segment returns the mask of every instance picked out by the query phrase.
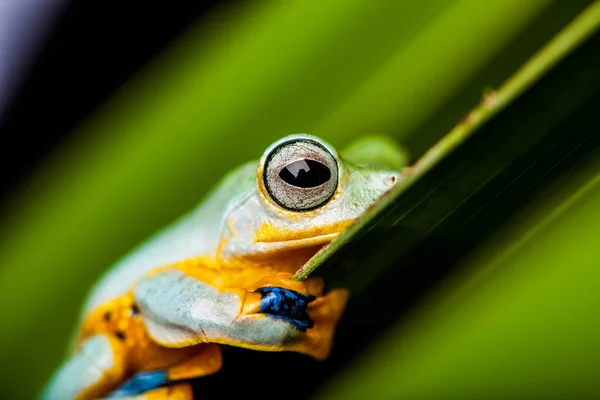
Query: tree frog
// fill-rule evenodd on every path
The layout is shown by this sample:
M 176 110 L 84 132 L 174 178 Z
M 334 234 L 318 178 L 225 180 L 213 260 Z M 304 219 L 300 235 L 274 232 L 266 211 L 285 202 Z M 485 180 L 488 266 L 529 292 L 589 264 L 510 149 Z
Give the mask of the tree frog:
M 302 281 L 291 278 L 314 254 L 354 221 L 402 177 L 398 170 L 366 164 L 365 160 L 377 161 L 377 154 L 393 154 L 388 151 L 373 152 L 373 146 L 364 146 L 370 153 L 365 156 L 356 145 L 348 153 L 356 162 L 341 157 L 331 145 L 312 135 L 298 134 L 284 137 L 268 147 L 259 160 L 242 165 L 227 175 L 194 210 L 151 238 L 108 270 L 92 289 L 83 309 L 72 353 L 54 374 L 40 397 L 45 400 L 108 398 L 165 399 L 193 399 L 190 379 L 216 373 L 222 364 L 220 344 L 264 351 L 294 351 L 323 361 L 330 351 L 335 328 L 342 314 L 349 294 L 345 288 L 325 291 L 322 277 L 310 277 Z

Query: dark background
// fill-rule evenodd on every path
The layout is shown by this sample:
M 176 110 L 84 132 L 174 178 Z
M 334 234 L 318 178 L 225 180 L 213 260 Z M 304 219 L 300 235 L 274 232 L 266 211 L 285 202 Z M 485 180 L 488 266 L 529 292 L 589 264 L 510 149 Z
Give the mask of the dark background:
M 0 117 L 0 158 L 5 166 L 0 181 L 0 207 L 5 203 L 12 192 L 71 131 L 109 98 L 140 68 L 158 54 L 193 22 L 203 18 L 217 7 L 236 7 L 243 2 L 236 0 L 171 1 L 167 3 L 136 0 L 128 1 L 82 0 L 78 1 L 66 1 L 53 19 L 48 21 L 48 29 L 38 33 L 35 26 L 31 26 L 31 31 L 42 36 L 28 63 L 12 79 L 17 79 L 17 85 Z M 23 31 L 29 35 L 27 26 Z

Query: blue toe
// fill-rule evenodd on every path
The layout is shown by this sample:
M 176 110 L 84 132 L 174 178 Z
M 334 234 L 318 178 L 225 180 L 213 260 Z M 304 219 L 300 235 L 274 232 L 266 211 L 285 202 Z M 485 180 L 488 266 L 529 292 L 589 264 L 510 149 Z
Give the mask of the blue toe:
M 313 326 L 313 322 L 306 312 L 306 308 L 311 301 L 315 300 L 315 297 L 307 295 L 294 291 L 278 287 L 265 287 L 257 290 L 262 296 L 260 307 L 260 311 L 276 318 L 283 319 L 291 323 L 299 330 L 304 331 Z
M 152 390 L 162 386 L 168 382 L 166 371 L 150 371 L 146 372 L 141 372 L 136 374 L 131 378 L 116 389 L 109 395 L 109 398 L 133 396 L 141 394 L 150 390 Z

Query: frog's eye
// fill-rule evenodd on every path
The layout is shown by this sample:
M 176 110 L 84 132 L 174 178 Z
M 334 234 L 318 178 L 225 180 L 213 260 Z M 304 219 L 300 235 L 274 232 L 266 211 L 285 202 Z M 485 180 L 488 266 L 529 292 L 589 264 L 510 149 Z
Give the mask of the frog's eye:
M 266 159 L 263 171 L 263 182 L 269 196 L 280 206 L 291 211 L 304 211 L 317 208 L 324 204 L 332 197 L 336 190 L 338 182 L 338 167 L 335 157 L 323 146 L 315 141 L 307 139 L 299 139 L 283 143 L 272 150 Z

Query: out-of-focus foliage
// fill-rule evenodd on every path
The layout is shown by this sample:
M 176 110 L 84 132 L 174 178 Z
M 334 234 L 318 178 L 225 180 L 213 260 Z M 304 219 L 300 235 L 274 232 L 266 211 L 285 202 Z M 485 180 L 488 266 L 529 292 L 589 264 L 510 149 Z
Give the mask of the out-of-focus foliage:
M 63 355 L 83 297 L 100 272 L 157 229 L 192 207 L 218 178 L 237 164 L 258 156 L 270 142 L 285 134 L 310 131 L 339 146 L 369 132 L 384 132 L 405 141 L 416 156 L 450 127 L 420 130 L 438 121 L 455 122 L 457 114 L 468 110 L 453 108 L 458 104 L 472 105 L 486 86 L 500 83 L 589 2 L 514 1 L 446 0 L 410 1 L 271 1 L 251 2 L 235 9 L 220 9 L 189 32 L 124 87 L 117 96 L 74 134 L 72 140 L 53 156 L 3 213 L 0 235 L 0 302 L 5 303 L 0 341 L 2 368 L 0 388 L 5 398 L 28 398 L 39 389 Z
M 596 314 L 600 299 L 598 262 L 600 255 L 597 239 L 600 235 L 600 180 L 597 172 L 600 167 L 598 158 L 585 173 L 589 182 L 575 192 L 565 192 L 537 210 L 530 209 L 508 229 L 459 265 L 464 273 L 459 275 L 415 312 L 411 321 L 399 324 L 389 331 L 381 341 L 322 393 L 321 398 L 361 399 L 366 397 L 404 399 L 487 398 L 492 394 L 494 398 L 595 399 L 600 391 L 600 384 L 597 378 L 600 367 L 599 323 Z
M 363 356 L 322 393 L 323 398 L 364 398 L 376 393 L 378 398 L 549 398 L 597 398 L 600 392 L 597 376 L 600 369 L 598 337 L 600 325 L 594 316 L 600 300 L 597 239 L 600 234 L 599 186 L 600 148 L 600 75 L 595 60 L 600 51 L 600 2 L 585 12 L 467 118 L 414 167 L 419 170 L 379 205 L 378 209 L 342 235 L 318 257 L 331 276 L 359 294 L 359 302 L 383 300 L 401 316 L 404 301 L 415 302 L 403 293 L 425 285 L 422 270 L 432 276 L 443 276 L 458 261 L 453 274 L 445 277 L 433 292 L 389 331 L 373 352 Z M 375 292 L 396 289 L 396 295 L 365 294 L 366 283 L 383 278 L 393 283 L 372 285 Z M 345 328 L 357 332 L 359 323 Z M 350 266 L 344 272 L 337 265 Z M 480 243 L 493 232 L 487 243 Z

